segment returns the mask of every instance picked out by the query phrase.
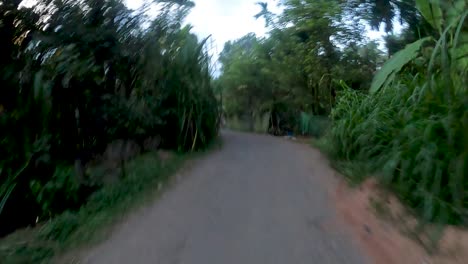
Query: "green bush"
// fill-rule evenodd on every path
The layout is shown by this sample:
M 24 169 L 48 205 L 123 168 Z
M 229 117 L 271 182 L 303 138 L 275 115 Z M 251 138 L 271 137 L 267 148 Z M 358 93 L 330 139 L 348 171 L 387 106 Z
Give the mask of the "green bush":
M 242 131 L 248 131 L 250 130 L 249 125 L 249 121 L 240 118 L 236 115 L 227 119 L 226 122 L 228 128 L 233 130 Z
M 231 117 L 226 120 L 227 126 L 230 129 L 240 131 L 260 133 L 267 133 L 270 125 L 270 117 L 271 119 L 270 113 L 265 113 L 263 114 L 257 114 L 252 118 L 248 116 L 244 116 L 241 119 L 239 116 L 235 115 Z
M 332 157 L 339 161 L 346 161 L 365 165 L 367 173 L 379 173 L 383 181 L 391 185 L 408 204 L 419 211 L 426 220 L 438 220 L 450 223 L 458 223 L 465 221 L 467 206 L 466 199 L 468 184 L 467 175 L 467 141 L 468 117 L 466 103 L 468 99 L 466 94 L 458 94 L 450 103 L 441 91 L 447 86 L 436 87 L 436 90 L 425 89 L 420 83 L 425 79 L 420 77 L 407 84 L 401 84 L 373 95 L 366 95 L 348 90 L 344 92 L 332 114 L 333 125 L 326 139 L 331 148 L 329 149 Z
M 83 200 L 80 201 L 79 191 L 81 186 L 79 184 L 75 175 L 74 168 L 70 166 L 57 166 L 53 176 L 47 182 L 43 183 L 37 180 L 31 180 L 30 185 L 31 191 L 41 208 L 43 213 L 40 217 L 49 217 L 57 212 L 61 212 L 69 208 L 72 209 L 78 209 Z
M 129 175 L 121 181 L 105 186 L 92 194 L 86 204 L 76 211 L 66 211 L 48 221 L 44 222 L 37 228 L 20 231 L 0 240 L 0 255 L 1 263 L 50 263 L 51 258 L 62 254 L 65 250 L 102 239 L 102 234 L 130 210 L 146 201 L 151 201 L 159 188 L 168 181 L 170 177 L 181 167 L 187 156 L 174 154 L 170 159 L 164 161 L 160 159 L 156 153 L 148 153 L 128 162 Z M 67 169 L 63 168 L 56 173 L 59 178 L 68 174 Z
M 441 35 L 435 46 L 423 46 L 430 40 L 418 41 L 417 49 L 422 48 L 421 52 L 415 50 L 415 43 L 398 53 L 382 69 L 388 74 L 378 74 L 371 93 L 367 94 L 345 89 L 342 93 L 331 115 L 332 127 L 323 142 L 332 158 L 340 164 L 359 164 L 367 175 L 374 174 L 394 189 L 401 199 L 418 212 L 423 220 L 454 224 L 466 224 L 468 219 L 468 93 L 466 86 L 468 79 L 466 64 L 468 58 L 456 56 L 462 50 L 466 51 L 466 45 L 459 41 L 468 39 L 466 28 L 463 24 L 468 12 L 464 11 L 451 23 Z M 411 53 L 418 52 L 416 59 L 409 61 L 400 59 L 405 57 L 407 51 Z
M 261 115 L 256 115 L 254 121 L 254 132 L 259 133 L 268 133 L 269 126 L 270 124 L 271 114 L 268 112 Z
M 183 19 L 193 5 L 186 1 L 166 1 L 160 5 L 161 11 L 156 18 L 148 18 L 143 11 L 130 10 L 122 1 L 114 0 L 105 1 L 97 0 L 72 1 L 68 0 L 35 0 L 36 8 L 20 7 L 21 1 L 10 1 L 0 4 L 0 34 L 5 45 L 0 52 L 0 145 L 0 237 L 19 228 L 36 224 L 36 218 L 42 220 L 68 210 L 77 210 L 94 189 L 88 186 L 94 181 L 85 175 L 74 175 L 73 165 L 78 164 L 76 172 L 85 171 L 82 167 L 103 153 L 107 146 L 115 140 L 130 140 L 142 144 L 147 138 L 161 138 L 161 147 L 172 150 L 189 151 L 205 148 L 218 134 L 218 104 L 212 90 L 210 70 L 210 57 L 205 47 L 206 40 L 199 40 L 189 26 L 182 26 Z M 84 178 L 83 182 L 73 182 L 77 177 Z
M 329 127 L 330 122 L 328 117 L 322 116 L 316 116 L 302 112 L 301 113 L 301 117 L 300 122 L 301 132 L 303 135 L 307 135 L 312 136 L 316 138 L 321 138 Z

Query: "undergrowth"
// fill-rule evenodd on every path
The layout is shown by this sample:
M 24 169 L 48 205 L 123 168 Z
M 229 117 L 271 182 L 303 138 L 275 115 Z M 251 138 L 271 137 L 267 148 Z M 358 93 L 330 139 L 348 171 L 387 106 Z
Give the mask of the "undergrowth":
M 429 17 L 433 14 L 421 8 L 422 14 L 441 25 L 447 23 L 444 30 L 439 30 L 440 37 L 436 39 L 428 38 L 422 39 L 412 44 L 392 57 L 377 75 L 369 94 L 345 88 L 331 114 L 332 124 L 330 131 L 319 145 L 326 150 L 338 168 L 352 179 L 362 180 L 371 175 L 377 175 L 381 181 L 395 191 L 402 201 L 415 211 L 424 222 L 467 225 L 468 221 L 468 94 L 466 87 L 468 80 L 468 35 L 465 21 L 468 14 L 466 10 L 449 6 L 449 11 L 431 3 L 431 10 L 437 8 L 446 16 L 444 20 L 440 17 Z
M 263 133 L 267 133 L 269 128 L 270 122 L 270 113 L 266 113 L 261 115 L 256 115 L 252 118 L 246 117 L 240 118 L 239 116 L 235 115 L 227 119 L 227 128 L 238 131 L 248 132 Z
M 312 136 L 316 138 L 321 138 L 325 133 L 329 127 L 330 123 L 330 121 L 327 117 L 323 116 L 318 116 L 301 112 L 300 123 L 301 132 L 303 135 L 307 135 Z
M 143 203 L 152 199 L 161 185 L 167 182 L 171 175 L 173 175 L 192 154 L 175 154 L 165 161 L 158 158 L 157 153 L 149 153 L 136 158 L 128 163 L 127 168 L 128 173 L 125 178 L 118 182 L 104 187 L 92 195 L 86 204 L 76 212 L 68 211 L 47 222 L 40 224 L 35 228 L 19 231 L 0 241 L 0 263 L 48 263 L 54 257 L 63 253 L 67 250 L 100 240 L 110 228 L 109 227 L 123 217 L 125 212 Z
M 401 83 L 393 89 L 387 89 L 375 95 L 368 95 L 349 90 L 345 91 L 332 114 L 333 126 L 323 142 L 331 156 L 341 171 L 359 181 L 372 174 L 379 175 L 381 180 L 392 187 L 404 202 L 417 210 L 425 220 L 454 224 L 465 223 L 467 206 L 466 191 L 468 186 L 467 173 L 467 148 L 468 114 L 467 109 L 468 95 L 458 93 L 449 104 L 440 89 L 432 90 L 423 90 L 424 86 L 418 84 L 419 80 L 415 80 L 408 83 Z

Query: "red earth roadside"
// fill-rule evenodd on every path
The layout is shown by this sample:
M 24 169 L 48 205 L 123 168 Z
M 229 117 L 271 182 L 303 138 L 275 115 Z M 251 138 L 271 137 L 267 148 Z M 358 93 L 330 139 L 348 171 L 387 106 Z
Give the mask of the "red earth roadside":
M 408 214 L 397 198 L 382 189 L 374 179 L 370 179 L 356 188 L 349 185 L 342 179 L 333 194 L 339 216 L 343 219 L 364 251 L 370 256 L 374 263 L 380 264 L 401 263 L 413 264 L 418 263 L 431 264 L 468 263 L 468 231 L 453 227 L 446 227 L 439 242 L 438 250 L 430 254 L 418 240 L 425 241 L 420 236 L 410 235 L 417 221 Z

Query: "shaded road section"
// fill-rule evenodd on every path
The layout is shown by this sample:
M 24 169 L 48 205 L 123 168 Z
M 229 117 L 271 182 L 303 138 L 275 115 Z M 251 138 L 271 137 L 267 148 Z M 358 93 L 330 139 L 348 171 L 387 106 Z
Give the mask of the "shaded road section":
M 329 191 L 334 188 L 333 173 L 324 157 L 317 151 L 308 146 L 269 136 L 232 132 L 222 132 L 223 147 L 195 162 L 191 168 L 184 171 L 180 181 L 153 204 L 133 214 L 115 230 L 109 239 L 86 253 L 81 263 L 112 264 L 127 263 L 136 264 L 150 263 L 165 264 L 243 264 L 368 263 L 337 218 Z

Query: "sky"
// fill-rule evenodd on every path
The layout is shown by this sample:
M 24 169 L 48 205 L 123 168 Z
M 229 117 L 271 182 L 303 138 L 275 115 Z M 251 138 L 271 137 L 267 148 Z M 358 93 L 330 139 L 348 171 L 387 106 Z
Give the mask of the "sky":
M 256 33 L 257 36 L 265 36 L 267 32 L 263 18 L 257 19 L 253 17 L 262 10 L 256 3 L 260 0 L 195 0 L 195 7 L 187 18 L 187 22 L 194 26 L 193 30 L 198 35 L 204 37 L 212 34 L 213 39 L 218 50 L 220 53 L 226 41 L 238 39 L 251 32 Z M 268 8 L 275 13 L 280 13 L 280 10 L 275 3 L 275 1 L 269 0 Z
M 212 52 L 215 57 L 222 51 L 225 42 L 238 39 L 247 34 L 252 32 L 259 36 L 265 36 L 267 32 L 265 25 L 265 21 L 261 19 L 256 20 L 253 16 L 260 12 L 261 8 L 255 4 L 258 0 L 192 0 L 196 4 L 186 19 L 185 23 L 193 25 L 193 32 L 201 38 L 207 37 L 211 35 L 213 42 Z M 135 9 L 139 7 L 143 4 L 144 0 L 125 0 L 128 7 Z M 268 7 L 272 12 L 279 13 L 282 11 L 277 6 L 275 0 L 261 0 L 269 3 Z
M 265 36 L 268 30 L 265 27 L 265 21 L 261 18 L 257 20 L 253 17 L 262 9 L 255 3 L 261 0 L 192 0 L 196 6 L 192 9 L 185 22 L 193 26 L 193 32 L 197 34 L 200 38 L 205 38 L 211 35 L 212 41 L 212 53 L 215 59 L 222 50 L 226 41 L 238 39 L 247 34 L 252 32 L 259 36 Z M 278 0 L 263 0 L 260 2 L 267 2 L 269 10 L 276 14 L 281 13 L 281 9 L 277 5 Z M 381 42 L 384 31 L 371 31 L 369 28 L 366 34 L 371 40 L 376 40 Z M 142 6 L 145 0 L 123 0 L 129 8 L 136 9 Z M 22 5 L 31 6 L 37 1 L 34 0 L 24 0 Z M 397 31 L 402 26 L 396 25 Z
M 232 40 L 238 39 L 247 34 L 252 32 L 259 36 L 265 36 L 269 30 L 265 26 L 265 20 L 261 18 L 257 20 L 253 17 L 261 11 L 261 7 L 255 4 L 260 0 L 192 0 L 195 4 L 186 19 L 185 23 L 193 26 L 192 31 L 201 39 L 211 36 L 211 40 L 208 47 L 212 56 L 213 65 L 215 74 L 219 73 L 219 69 L 220 65 L 216 62 L 226 42 Z M 277 0 L 261 0 L 268 3 L 268 9 L 274 13 L 281 13 L 281 9 L 276 4 Z M 144 2 L 144 0 L 125 0 L 128 7 L 134 9 L 139 8 Z
M 247 34 L 252 32 L 259 36 L 265 36 L 269 30 L 265 28 L 265 22 L 263 18 L 255 19 L 254 16 L 262 9 L 255 3 L 260 1 L 260 0 L 192 0 L 196 4 L 186 19 L 185 23 L 193 25 L 193 32 L 198 35 L 200 39 L 205 38 L 211 35 L 210 49 L 215 61 L 222 50 L 226 41 L 238 39 Z M 379 41 L 383 49 L 382 35 L 384 35 L 384 31 L 373 31 L 368 28 L 366 35 L 369 39 Z M 282 9 L 277 6 L 278 0 L 261 0 L 268 3 L 268 9 L 275 14 L 280 14 Z M 136 9 L 142 6 L 145 0 L 123 0 L 129 8 Z M 32 6 L 37 1 L 33 0 L 24 0 L 22 4 L 26 6 Z M 396 25 L 397 30 L 402 26 Z M 157 14 L 154 9 L 151 13 Z
M 224 43 L 230 40 L 235 40 L 247 34 L 252 32 L 259 36 L 265 36 L 268 30 L 265 27 L 265 23 L 264 19 L 255 19 L 254 15 L 260 12 L 261 8 L 255 4 L 258 0 L 191 0 L 195 2 L 195 6 L 187 17 L 186 22 L 193 26 L 193 32 L 197 34 L 201 39 L 211 35 L 212 39 L 212 53 L 215 60 L 224 47 Z M 278 14 L 282 11 L 277 5 L 278 0 L 262 0 L 262 2 L 268 2 L 268 9 L 274 13 Z M 369 39 L 374 40 L 381 41 L 384 32 L 372 31 L 370 29 L 365 33 Z M 138 8 L 143 4 L 144 0 L 125 0 L 128 7 L 133 8 Z
M 210 52 L 213 57 L 213 62 L 217 61 L 219 54 L 227 41 L 238 39 L 247 34 L 252 32 L 261 37 L 266 35 L 268 30 L 265 26 L 265 22 L 263 18 L 255 19 L 254 16 L 261 11 L 261 7 L 255 4 L 260 0 L 192 0 L 196 4 L 186 19 L 185 23 L 193 25 L 193 32 L 198 35 L 201 40 L 211 35 L 211 40 L 209 43 Z M 380 43 L 380 47 L 384 49 L 382 38 L 384 31 L 373 31 L 369 28 L 366 33 L 367 37 L 372 40 L 376 40 Z M 268 9 L 275 14 L 281 14 L 281 9 L 277 4 L 278 0 L 261 0 L 268 3 Z M 129 8 L 136 9 L 142 6 L 145 0 L 123 0 Z M 32 6 L 37 1 L 33 0 L 24 0 L 22 4 L 26 6 Z M 157 15 L 157 10 L 150 10 L 150 14 Z M 399 25 L 395 25 L 397 29 L 402 27 Z

